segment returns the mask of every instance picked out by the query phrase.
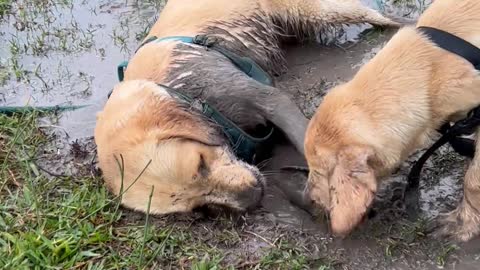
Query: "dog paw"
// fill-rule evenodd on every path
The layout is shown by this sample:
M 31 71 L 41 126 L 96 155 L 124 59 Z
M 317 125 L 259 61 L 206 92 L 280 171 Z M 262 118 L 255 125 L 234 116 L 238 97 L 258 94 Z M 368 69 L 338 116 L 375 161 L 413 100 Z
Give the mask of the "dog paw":
M 480 216 L 475 209 L 462 203 L 457 209 L 447 214 L 441 215 L 431 222 L 428 231 L 430 231 L 434 237 L 444 239 L 455 242 L 466 242 L 480 234 Z

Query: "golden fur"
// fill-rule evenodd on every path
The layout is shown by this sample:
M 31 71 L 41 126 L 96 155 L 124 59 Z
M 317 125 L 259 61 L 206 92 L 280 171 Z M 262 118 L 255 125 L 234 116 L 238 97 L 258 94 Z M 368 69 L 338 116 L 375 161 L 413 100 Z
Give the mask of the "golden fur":
M 480 104 L 480 78 L 477 70 L 465 59 L 439 48 L 413 27 L 405 27 L 396 34 L 379 53 L 356 74 L 352 80 L 331 90 L 327 95 L 309 124 L 305 140 L 305 151 L 310 170 L 306 193 L 310 199 L 330 213 L 332 231 L 339 235 L 347 235 L 361 220 L 373 200 L 379 180 L 388 174 L 416 150 L 428 143 L 435 132 L 443 123 L 465 117 L 467 112 Z M 437 0 L 420 17 L 417 26 L 433 27 L 453 33 L 480 48 L 480 0 Z M 466 241 L 480 233 L 480 157 L 477 153 L 465 177 L 464 198 L 458 208 L 444 218 L 439 233 Z
M 152 192 L 150 212 L 158 214 L 189 211 L 199 206 L 212 203 L 225 205 L 236 209 L 243 210 L 258 203 L 263 194 L 263 179 L 257 168 L 240 161 L 233 155 L 220 134 L 199 115 L 192 112 L 169 95 L 158 83 L 169 85 L 177 89 L 186 89 L 185 84 L 173 84 L 173 81 L 192 75 L 191 66 L 183 66 L 182 61 L 201 56 L 206 50 L 190 44 L 181 44 L 177 41 L 151 42 L 141 48 L 131 60 L 125 75 L 125 81 L 116 86 L 103 111 L 98 114 L 95 138 L 98 147 L 99 165 L 102 170 L 106 184 L 117 195 L 123 191 L 122 203 L 127 207 L 145 212 Z M 149 34 L 160 38 L 170 36 L 193 36 L 207 33 L 210 26 L 229 33 L 224 38 L 228 41 L 233 36 L 246 48 L 253 46 L 248 38 L 266 36 L 280 30 L 274 21 L 296 30 L 303 28 L 318 29 L 327 24 L 335 24 L 368 22 L 381 25 L 398 25 L 377 12 L 364 7 L 356 0 L 244 0 L 240 1 L 222 0 L 170 0 Z M 254 33 L 254 27 L 233 25 L 239 21 L 244 22 L 248 19 L 271 32 Z M 272 63 L 271 55 L 254 55 L 260 64 L 268 67 Z M 271 47 L 264 38 L 256 38 L 255 42 L 268 51 Z M 298 130 L 300 147 L 303 151 L 303 130 Z M 177 73 L 171 78 L 173 69 L 179 69 L 183 73 Z M 273 111 L 284 106 L 271 106 Z M 272 100 L 276 98 L 272 95 L 264 95 Z M 294 124 L 284 121 L 286 127 Z

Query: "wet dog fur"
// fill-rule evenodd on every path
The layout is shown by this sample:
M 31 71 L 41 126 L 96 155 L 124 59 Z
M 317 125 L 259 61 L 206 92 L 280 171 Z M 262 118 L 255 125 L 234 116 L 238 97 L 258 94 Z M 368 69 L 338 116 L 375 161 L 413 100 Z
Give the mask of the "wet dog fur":
M 308 182 L 305 192 L 306 197 L 330 214 L 331 228 L 335 234 L 345 236 L 355 228 L 370 207 L 380 181 L 416 150 L 427 145 L 442 124 L 464 118 L 469 111 L 480 104 L 480 79 L 478 71 L 465 59 L 441 49 L 413 27 L 406 27 L 397 33 L 371 61 L 362 67 L 352 80 L 331 90 L 326 96 L 310 123 L 306 134 L 305 151 L 310 170 Z M 420 18 L 417 25 L 437 28 L 459 36 L 480 48 L 480 17 L 480 2 L 476 0 L 441 0 L 433 3 Z M 463 200 L 453 212 L 441 217 L 438 221 L 437 233 L 460 241 L 468 241 L 480 233 L 480 155 L 476 154 L 465 176 Z
M 248 77 L 220 53 L 200 46 L 173 41 L 149 43 L 138 50 L 131 60 L 125 75 L 125 81 L 116 86 L 103 111 L 98 114 L 95 138 L 98 148 L 99 162 L 106 184 L 114 194 L 121 194 L 123 206 L 145 212 L 149 202 L 149 194 L 152 193 L 150 212 L 160 214 L 175 212 L 185 212 L 206 204 L 218 204 L 240 210 L 244 210 L 257 204 L 263 196 L 264 180 L 258 169 L 237 159 L 228 145 L 219 127 L 200 114 L 171 97 L 165 89 L 157 84 L 164 84 L 194 98 L 205 100 L 243 129 L 253 133 L 257 128 L 271 123 L 281 130 L 299 151 L 303 152 L 304 136 L 308 121 L 289 96 L 273 86 L 264 85 Z M 364 6 L 357 0 L 248 0 L 237 1 L 215 0 L 192 1 L 184 0 L 169 0 L 147 37 L 192 36 L 203 34 L 212 39 L 216 39 L 219 46 L 243 56 L 250 57 L 272 76 L 282 72 L 284 60 L 280 47 L 280 38 L 287 33 L 310 35 L 332 26 L 353 23 L 368 23 L 387 26 L 398 26 L 399 24 Z

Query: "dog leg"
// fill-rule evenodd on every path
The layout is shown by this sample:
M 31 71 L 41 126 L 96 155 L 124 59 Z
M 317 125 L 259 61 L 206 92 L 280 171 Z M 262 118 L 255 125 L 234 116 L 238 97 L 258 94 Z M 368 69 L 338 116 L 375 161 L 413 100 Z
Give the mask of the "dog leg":
M 243 92 L 243 95 L 251 95 L 255 97 L 256 106 L 261 109 L 266 119 L 282 130 L 289 140 L 294 145 L 298 152 L 304 155 L 304 138 L 308 124 L 308 120 L 300 110 L 299 108 L 289 95 L 274 87 L 266 87 L 255 82 L 257 87 L 253 87 L 246 91 L 251 91 L 251 93 Z
M 288 25 L 300 26 L 310 25 L 317 28 L 334 24 L 347 24 L 368 23 L 373 25 L 398 27 L 405 24 L 409 24 L 414 22 L 407 19 L 399 18 L 391 19 L 384 16 L 377 11 L 367 7 L 358 0 L 271 0 L 270 2 L 276 15 L 288 23 Z
M 308 123 L 308 119 L 303 114 L 290 97 L 285 94 L 278 91 L 275 97 L 270 100 L 270 105 L 266 112 L 267 113 L 266 118 L 280 128 L 301 154 L 304 155 L 304 139 Z
M 446 237 L 457 241 L 461 241 L 465 242 L 470 240 L 480 234 L 480 142 L 480 128 L 476 134 L 476 145 L 475 156 L 470 165 L 465 177 L 464 184 L 464 192 L 463 199 L 459 206 L 453 211 L 440 218 L 437 225 L 438 227 L 435 233 L 438 236 Z

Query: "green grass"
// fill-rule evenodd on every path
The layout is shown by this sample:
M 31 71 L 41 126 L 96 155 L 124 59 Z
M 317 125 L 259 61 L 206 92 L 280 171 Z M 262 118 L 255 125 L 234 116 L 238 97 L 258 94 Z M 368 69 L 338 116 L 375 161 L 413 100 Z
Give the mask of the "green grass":
M 36 114 L 10 118 L 0 116 L 1 171 L 0 194 L 0 269 L 16 269 L 89 268 L 94 266 L 98 269 L 121 269 L 133 267 L 139 269 L 146 267 L 157 256 L 173 260 L 179 246 L 191 238 L 184 232 L 172 234 L 172 227 L 156 228 L 138 225 L 117 226 L 123 213 L 117 209 L 117 202 L 113 200 L 98 178 L 87 177 L 74 179 L 69 177 L 61 178 L 48 178 L 41 174 L 33 161 L 40 145 L 46 142 L 47 136 L 36 127 Z
M 0 18 L 4 16 L 10 9 L 11 5 L 11 0 L 0 0 Z
M 47 176 L 37 164 L 36 159 L 38 153 L 52 138 L 37 126 L 38 117 L 36 113 L 11 117 L 0 116 L 0 269 L 176 269 L 180 268 L 200 270 L 227 269 L 308 269 L 314 262 L 301 250 L 282 238 L 272 247 L 264 249 L 260 248 L 252 253 L 258 257 L 250 262 L 237 255 L 241 249 L 243 242 L 254 237 L 234 226 L 232 221 L 224 217 L 213 220 L 201 221 L 196 227 L 192 227 L 196 219 L 190 219 L 186 222 L 178 222 L 168 217 L 156 217 L 132 212 L 119 207 L 118 200 L 110 195 L 99 177 L 92 176 L 58 177 Z
M 333 263 L 327 263 L 322 260 L 317 260 L 309 259 L 304 253 L 301 249 L 301 246 L 296 245 L 292 245 L 291 243 L 280 240 L 280 244 L 279 242 L 276 249 L 272 249 L 268 254 L 261 259 L 258 269 L 265 269 L 269 267 L 273 267 L 275 269 L 289 269 L 294 270 L 313 269 L 324 270 L 331 269 Z

